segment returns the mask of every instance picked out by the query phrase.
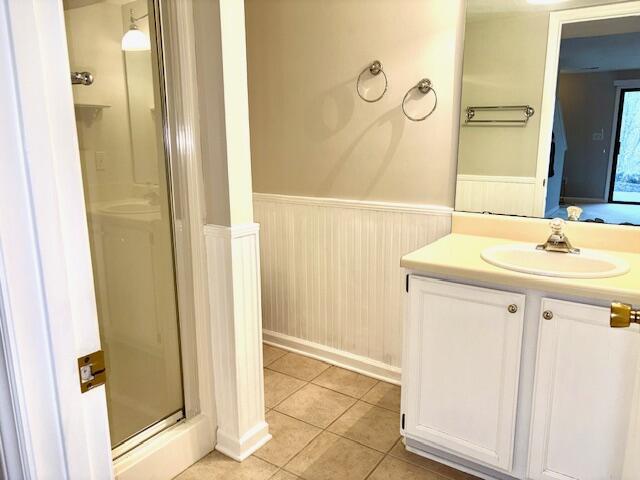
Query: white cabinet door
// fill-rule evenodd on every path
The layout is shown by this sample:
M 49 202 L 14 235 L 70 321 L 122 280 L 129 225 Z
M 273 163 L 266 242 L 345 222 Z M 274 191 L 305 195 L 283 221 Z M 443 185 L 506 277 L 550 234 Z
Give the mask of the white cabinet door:
M 411 276 L 409 291 L 408 319 L 405 332 L 405 349 L 403 369 L 404 434 L 424 443 L 509 472 L 512 464 L 523 318 L 525 300 L 524 295 Z
M 612 480 L 621 479 L 629 427 L 640 346 L 637 325 L 626 329 L 613 329 L 608 326 L 610 309 L 556 300 L 544 299 L 542 303 L 529 453 L 529 478 L 534 479 L 575 479 Z

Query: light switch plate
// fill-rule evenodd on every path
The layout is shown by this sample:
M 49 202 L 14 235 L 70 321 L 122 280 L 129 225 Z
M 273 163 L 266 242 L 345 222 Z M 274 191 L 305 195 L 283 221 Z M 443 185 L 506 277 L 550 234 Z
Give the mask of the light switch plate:
M 106 153 L 103 151 L 97 151 L 96 150 L 94 160 L 95 158 L 95 167 L 96 171 L 104 171 L 106 168 Z

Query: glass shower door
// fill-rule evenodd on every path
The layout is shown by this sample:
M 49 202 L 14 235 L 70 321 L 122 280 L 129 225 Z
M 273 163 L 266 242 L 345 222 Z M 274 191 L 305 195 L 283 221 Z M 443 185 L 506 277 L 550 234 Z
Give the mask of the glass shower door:
M 131 448 L 151 434 L 182 419 L 184 408 L 177 306 L 170 190 L 168 186 L 168 171 L 163 138 L 163 113 L 160 83 L 161 73 L 156 49 L 153 2 L 138 0 L 129 3 L 104 1 L 83 1 L 65 0 L 65 18 L 72 78 L 77 71 L 73 88 L 76 120 L 87 212 L 102 345 L 107 362 L 108 380 L 106 387 L 111 438 L 115 456 Z

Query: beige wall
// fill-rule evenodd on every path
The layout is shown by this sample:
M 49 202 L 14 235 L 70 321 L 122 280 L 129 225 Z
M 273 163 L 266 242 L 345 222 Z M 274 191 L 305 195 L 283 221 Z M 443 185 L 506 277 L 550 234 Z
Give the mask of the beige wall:
M 468 106 L 507 105 L 530 105 L 537 111 L 525 127 L 463 126 L 460 133 L 459 174 L 498 176 L 536 176 L 537 151 L 540 122 L 540 110 L 544 77 L 548 23 L 548 12 L 536 15 L 529 13 L 509 17 L 495 16 L 468 22 L 465 28 L 462 105 L 463 110 Z M 482 113 L 483 118 L 489 118 L 490 114 Z
M 447 0 L 345 0 L 339 1 L 245 0 L 246 17 L 253 183 L 255 192 L 431 204 L 453 205 L 456 163 L 459 84 L 463 14 L 462 2 Z M 439 102 L 436 112 L 423 123 L 408 122 L 399 108 L 406 90 L 423 77 L 431 78 L 438 93 Z M 370 104 L 358 99 L 355 90 L 355 79 L 362 69 L 373 59 L 380 59 L 389 78 L 389 91 L 379 103 Z

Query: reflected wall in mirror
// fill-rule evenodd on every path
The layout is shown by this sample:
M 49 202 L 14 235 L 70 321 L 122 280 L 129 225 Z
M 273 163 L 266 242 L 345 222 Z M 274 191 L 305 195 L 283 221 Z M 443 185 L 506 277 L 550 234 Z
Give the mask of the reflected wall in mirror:
M 530 0 L 468 0 L 465 33 L 460 139 L 455 210 L 611 223 L 640 225 L 640 1 L 566 0 L 541 2 Z
M 157 139 L 162 137 L 155 108 L 156 102 L 155 96 L 158 92 L 148 87 L 157 83 L 157 79 L 153 78 L 152 58 L 150 49 L 139 51 L 123 51 L 128 99 L 128 111 L 131 128 L 131 141 L 133 161 L 133 174 L 135 182 L 141 184 L 158 184 L 158 160 L 158 150 Z M 137 16 L 141 16 L 147 12 L 146 0 L 138 0 L 127 5 L 122 9 L 123 15 L 123 26 L 128 29 L 130 11 L 133 10 Z M 149 36 L 149 17 L 144 17 L 137 21 L 136 25 L 145 35 Z

